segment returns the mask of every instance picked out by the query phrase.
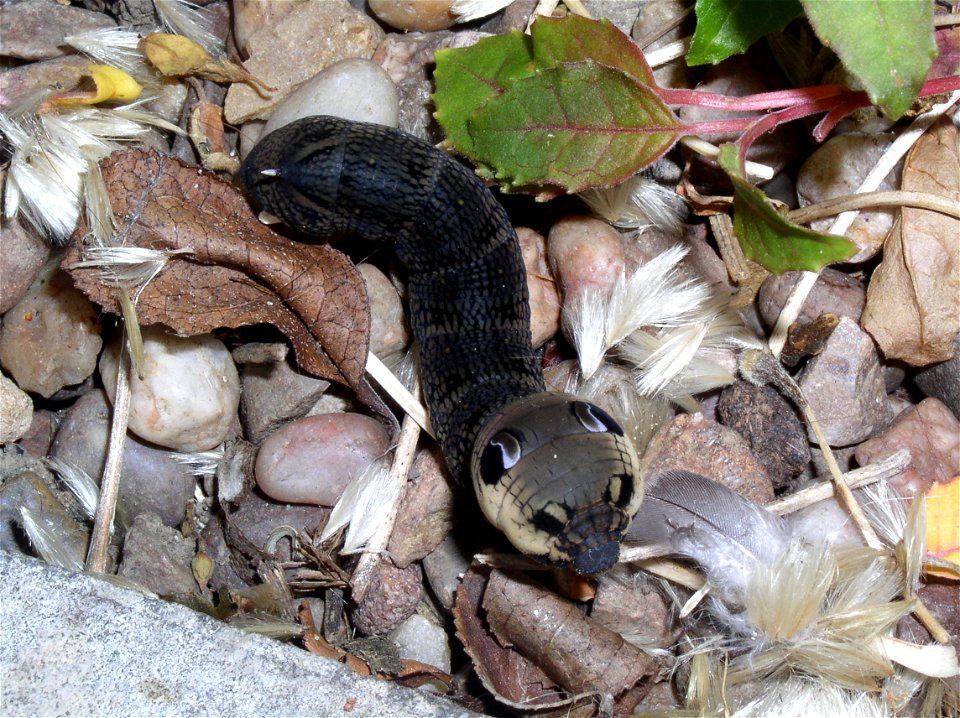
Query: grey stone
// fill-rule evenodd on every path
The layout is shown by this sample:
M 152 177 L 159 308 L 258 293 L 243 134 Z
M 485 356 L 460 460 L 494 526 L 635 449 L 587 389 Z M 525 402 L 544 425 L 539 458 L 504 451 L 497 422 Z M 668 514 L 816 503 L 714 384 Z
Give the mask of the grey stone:
M 43 0 L 28 0 L 20 3 L 4 4 L 0 9 L 0 26 L 3 30 L 0 39 L 0 55 L 31 60 L 59 57 L 70 49 L 63 44 L 66 36 L 87 31 L 116 27 L 115 22 L 103 13 Z
M 259 636 L 249 634 L 178 605 L 158 600 L 83 574 L 72 574 L 31 559 L 24 559 L 0 552 L 0 622 L 4 627 L 0 656 L 0 715 L 53 715 L 306 716 L 348 715 L 352 718 L 418 716 L 422 718 L 466 718 L 479 715 L 434 696 L 376 679 L 359 677 L 341 664 Z
M 884 378 L 876 349 L 871 338 L 853 321 L 843 316 L 827 342 L 822 353 L 810 360 L 802 375 L 799 385 L 819 422 L 828 443 L 832 446 L 849 446 L 869 438 L 884 427 L 890 419 L 890 410 L 886 398 Z M 816 437 L 810 429 L 808 435 L 812 442 Z
M 243 364 L 241 368 L 242 386 L 240 409 L 242 421 L 248 440 L 256 444 L 291 420 L 300 418 L 308 412 L 330 386 L 330 382 L 301 373 L 295 366 L 292 357 L 280 362 Z
M 187 502 L 192 499 L 196 482 L 188 467 L 174 460 L 169 452 L 145 443 L 128 433 L 124 441 L 121 480 L 119 498 L 121 514 L 131 521 L 139 514 L 149 512 L 157 514 L 168 526 L 177 526 L 183 519 Z M 106 458 L 111 411 L 103 390 L 95 389 L 82 396 L 67 413 L 58 431 L 51 450 L 52 456 L 82 469 L 98 483 L 101 479 Z
M 164 525 L 158 516 L 148 513 L 137 516 L 124 538 L 123 559 L 118 574 L 135 581 L 161 596 L 195 592 L 198 588 L 192 570 L 192 562 L 195 555 L 196 540 L 184 537 L 179 531 Z

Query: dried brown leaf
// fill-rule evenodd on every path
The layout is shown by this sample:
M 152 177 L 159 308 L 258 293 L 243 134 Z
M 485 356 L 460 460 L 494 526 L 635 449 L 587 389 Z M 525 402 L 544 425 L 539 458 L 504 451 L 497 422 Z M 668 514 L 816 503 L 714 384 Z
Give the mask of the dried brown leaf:
M 166 250 L 189 250 L 188 254 L 176 254 L 138 297 L 137 310 L 141 324 L 163 323 L 184 335 L 197 335 L 218 328 L 230 328 L 259 323 L 273 323 L 291 340 L 300 367 L 313 375 L 352 387 L 363 401 L 392 419 L 392 415 L 366 383 L 364 373 L 369 337 L 369 312 L 363 279 L 346 256 L 326 245 L 301 244 L 280 236 L 259 223 L 243 196 L 232 186 L 208 172 L 153 151 L 129 150 L 115 153 L 102 162 L 101 169 L 118 225 L 116 241 L 119 246 Z M 64 260 L 64 267 L 71 273 L 77 286 L 108 311 L 119 312 L 116 286 L 102 281 L 94 269 L 72 267 L 92 240 L 80 228 Z
M 654 660 L 623 640 L 621 636 L 584 616 L 576 603 L 561 598 L 541 587 L 500 571 L 474 566 L 465 576 L 456 598 L 454 615 L 457 631 L 483 683 L 502 703 L 529 711 L 568 706 L 573 716 L 582 708 L 594 709 L 598 699 L 616 715 L 628 715 L 647 690 L 643 679 L 655 670 Z
M 945 360 L 953 355 L 954 341 L 960 329 L 960 314 L 956 308 L 960 287 L 960 221 L 940 213 L 917 208 L 903 207 L 899 231 L 896 225 L 885 243 L 883 260 L 872 276 L 861 324 L 874 338 L 887 358 L 900 359 L 918 367 Z M 944 118 L 920 138 L 907 157 L 902 182 L 902 190 L 930 193 L 960 203 L 960 132 L 948 118 Z
M 533 711 L 572 705 L 573 701 L 539 668 L 513 648 L 501 645 L 491 633 L 483 618 L 481 605 L 488 578 L 488 569 L 474 566 L 465 575 L 457 592 L 453 611 L 457 634 L 473 662 L 475 671 L 483 684 L 501 703 L 515 708 Z
M 572 695 L 590 693 L 595 695 L 619 697 L 655 670 L 655 661 L 616 633 L 583 615 L 577 605 L 533 584 L 495 569 L 491 574 L 483 602 L 489 624 L 500 642 L 509 644 L 536 662 L 543 671 Z

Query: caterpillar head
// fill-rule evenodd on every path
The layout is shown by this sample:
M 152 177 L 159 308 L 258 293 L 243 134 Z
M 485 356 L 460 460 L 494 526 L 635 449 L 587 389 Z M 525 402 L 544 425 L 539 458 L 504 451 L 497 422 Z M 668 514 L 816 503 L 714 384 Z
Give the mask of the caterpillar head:
M 618 424 L 601 408 L 571 396 L 543 393 L 512 403 L 490 420 L 480 432 L 471 457 L 471 479 L 484 514 L 521 552 L 559 564 L 570 564 L 581 574 L 596 574 L 617 563 L 620 542 L 641 502 L 643 486 L 639 477 L 639 462 L 635 449 Z

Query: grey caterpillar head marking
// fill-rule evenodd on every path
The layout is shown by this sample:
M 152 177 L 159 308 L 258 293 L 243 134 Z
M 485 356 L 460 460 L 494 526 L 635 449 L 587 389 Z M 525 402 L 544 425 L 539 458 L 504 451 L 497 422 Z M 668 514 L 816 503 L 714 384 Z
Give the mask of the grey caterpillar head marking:
M 431 420 L 453 475 L 472 484 L 483 513 L 521 551 L 592 575 L 616 563 L 620 542 L 643 497 L 635 449 L 614 420 L 602 409 L 573 397 L 545 393 L 541 366 L 531 344 L 526 274 L 516 235 L 502 206 L 472 172 L 434 146 L 394 129 L 328 117 L 310 117 L 290 124 L 263 138 L 244 161 L 239 178 L 260 207 L 300 232 L 327 239 L 350 235 L 393 240 L 397 255 L 409 271 L 410 322 L 419 345 L 422 382 Z

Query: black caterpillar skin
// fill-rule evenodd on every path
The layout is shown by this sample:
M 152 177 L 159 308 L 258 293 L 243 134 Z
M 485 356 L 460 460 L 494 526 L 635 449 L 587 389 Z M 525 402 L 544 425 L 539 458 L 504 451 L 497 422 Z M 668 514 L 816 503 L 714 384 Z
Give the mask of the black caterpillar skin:
M 411 325 L 419 345 L 422 386 L 434 429 L 454 477 L 472 482 L 485 515 L 523 552 L 559 563 L 572 563 L 582 573 L 597 573 L 615 563 L 620 541 L 642 498 L 635 451 L 614 421 L 598 408 L 571 397 L 545 394 L 541 367 L 531 345 L 529 302 L 525 271 L 516 234 L 503 208 L 474 173 L 431 145 L 393 128 L 326 117 L 309 117 L 283 127 L 261 140 L 244 162 L 239 178 L 260 206 L 300 232 L 328 239 L 349 236 L 394 240 L 397 256 L 408 270 Z

